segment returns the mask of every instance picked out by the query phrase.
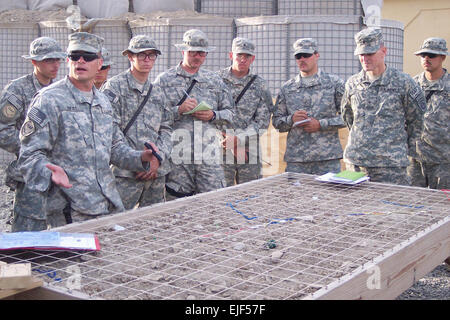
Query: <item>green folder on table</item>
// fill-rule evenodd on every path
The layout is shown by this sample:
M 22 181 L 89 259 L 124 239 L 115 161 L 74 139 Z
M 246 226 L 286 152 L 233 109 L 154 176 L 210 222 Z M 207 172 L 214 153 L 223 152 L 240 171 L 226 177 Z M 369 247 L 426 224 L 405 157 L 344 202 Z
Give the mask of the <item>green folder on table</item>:
M 193 109 L 189 111 L 183 113 L 183 115 L 188 115 L 194 113 L 198 111 L 212 110 L 212 107 L 208 104 L 206 102 L 202 101 Z

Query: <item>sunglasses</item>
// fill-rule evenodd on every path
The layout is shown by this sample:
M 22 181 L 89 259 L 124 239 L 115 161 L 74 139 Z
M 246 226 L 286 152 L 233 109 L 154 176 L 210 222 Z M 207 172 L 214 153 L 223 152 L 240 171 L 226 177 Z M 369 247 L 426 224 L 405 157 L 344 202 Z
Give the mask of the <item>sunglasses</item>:
M 110 68 L 109 64 L 108 66 L 102 66 L 100 70 L 105 70 Z
M 420 54 L 419 54 L 422 58 L 427 57 L 431 59 L 432 59 L 438 56 L 437 54 L 429 53 L 422 53 Z
M 295 57 L 297 60 L 303 58 L 309 58 L 314 54 L 306 53 L 299 53 L 295 55 Z
M 90 62 L 99 58 L 97 54 L 93 53 L 73 53 L 68 55 L 68 58 L 73 61 L 78 61 L 82 56 L 83 58 L 83 60 L 87 62 Z

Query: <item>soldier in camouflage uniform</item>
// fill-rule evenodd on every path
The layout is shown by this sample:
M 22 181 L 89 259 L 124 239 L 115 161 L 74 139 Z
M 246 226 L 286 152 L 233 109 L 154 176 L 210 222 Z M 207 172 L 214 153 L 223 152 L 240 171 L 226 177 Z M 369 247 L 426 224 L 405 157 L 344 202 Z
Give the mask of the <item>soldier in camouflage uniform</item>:
M 293 45 L 295 58 L 300 72 L 296 77 L 286 82 L 282 87 L 277 97 L 272 123 L 281 132 L 288 132 L 286 150 L 284 160 L 287 164 L 286 171 L 313 174 L 323 174 L 329 172 L 339 172 L 342 155 L 342 147 L 339 140 L 338 129 L 345 126 L 340 115 L 340 104 L 344 89 L 344 82 L 338 76 L 326 73 L 317 66 L 320 55 L 318 51 L 317 42 L 311 38 L 303 38 L 296 41 Z
M 232 123 L 234 111 L 234 103 L 227 87 L 216 73 L 201 68 L 209 51 L 215 49 L 209 46 L 207 36 L 201 31 L 194 28 L 185 32 L 183 38 L 183 43 L 174 45 L 182 50 L 183 60 L 180 64 L 159 75 L 155 81 L 163 90 L 169 101 L 174 120 L 172 140 L 174 144 L 171 156 L 172 171 L 167 175 L 166 186 L 166 199 L 172 199 L 218 189 L 226 186 L 222 164 L 222 148 L 220 143 L 221 131 L 224 125 Z M 184 114 L 191 111 L 201 103 L 211 106 L 210 110 L 197 111 L 191 114 Z M 191 85 L 193 85 L 190 93 L 188 92 Z
M 224 143 L 224 169 L 227 186 L 242 183 L 261 178 L 262 174 L 262 167 L 261 154 L 259 144 L 259 138 L 268 128 L 273 107 L 271 94 L 264 79 L 257 75 L 251 72 L 250 67 L 255 59 L 255 46 L 249 39 L 238 37 L 233 40 L 232 45 L 232 51 L 228 54 L 233 65 L 217 72 L 221 77 L 231 92 L 235 103 L 235 116 L 233 120 L 236 130 L 231 127 L 227 128 L 228 134 Z M 245 91 L 245 89 L 248 84 L 250 84 Z M 239 101 L 236 101 L 240 95 Z
M 421 63 L 424 71 L 413 78 L 420 86 L 424 92 L 427 102 L 427 109 L 424 115 L 424 128 L 417 146 L 417 158 L 410 158 L 410 165 L 408 168 L 408 173 L 411 177 L 413 186 L 428 187 L 435 189 L 450 189 L 450 133 L 449 129 L 450 119 L 450 77 L 446 69 L 442 67 L 444 61 L 448 53 L 445 40 L 441 38 L 429 38 L 424 41 L 421 47 L 415 54 L 421 57 Z
M 25 118 L 30 103 L 34 95 L 42 88 L 49 85 L 57 75 L 61 62 L 66 56 L 59 45 L 54 39 L 47 37 L 41 37 L 34 40 L 30 45 L 30 50 L 29 55 L 24 55 L 23 58 L 30 60 L 34 67 L 33 73 L 21 77 L 10 82 L 3 91 L 0 98 L 0 147 L 14 154 L 18 157 L 20 148 L 19 132 Z M 58 226 L 60 222 L 49 217 L 46 219 L 44 206 L 41 195 L 31 190 L 25 185 L 22 177 L 16 167 L 17 160 L 13 160 L 9 165 L 6 171 L 6 183 L 15 193 L 13 209 L 12 231 L 35 231 L 47 229 L 47 224 Z
M 93 80 L 102 63 L 100 56 L 103 39 L 90 33 L 79 32 L 69 35 L 68 57 L 69 75 L 63 79 L 41 90 L 32 101 L 25 121 L 20 131 L 21 146 L 18 167 L 30 189 L 41 193 L 47 200 L 46 207 L 48 215 L 62 215 L 69 212 L 73 221 L 78 222 L 125 209 L 116 188 L 113 174 L 109 166 L 112 163 L 129 170 L 144 171 L 152 156 L 151 150 L 137 151 L 129 147 L 114 118 L 113 111 L 107 97 L 93 86 Z
M 102 47 L 101 55 L 103 60 L 102 68 L 98 71 L 94 80 L 94 84 L 96 88 L 100 90 L 103 85 L 107 80 L 109 72 L 113 63 L 113 61 L 109 52 L 106 48 Z
M 130 146 L 137 150 L 143 150 L 145 142 L 152 142 L 162 159 L 160 164 L 156 157 L 152 158 L 150 172 L 134 172 L 113 166 L 113 172 L 116 178 L 117 187 L 122 199 L 125 209 L 131 209 L 138 205 L 142 207 L 164 201 L 165 177 L 170 170 L 169 158 L 172 148 L 172 143 L 171 139 L 173 118 L 168 104 L 164 94 L 160 87 L 156 85 L 151 85 L 149 75 L 160 52 L 153 39 L 145 35 L 137 35 L 130 40 L 129 46 L 122 54 L 127 56 L 131 65 L 129 69 L 108 80 L 102 90 L 110 100 L 121 129 L 126 137 Z M 150 94 L 149 98 L 133 122 L 128 125 L 141 104 L 145 101 L 146 94 Z M 123 131 L 128 126 L 130 130 Z
M 370 28 L 363 30 L 355 35 L 356 47 L 354 54 L 359 56 L 363 70 L 347 80 L 341 106 L 343 118 L 350 131 L 347 145 L 344 151 L 344 160 L 348 170 L 357 171 L 362 171 L 368 174 L 372 181 L 407 185 L 411 184 L 406 172 L 408 164 L 408 155 L 413 157 L 416 153 L 416 142 L 419 138 L 422 131 L 422 125 L 423 113 L 426 107 L 425 98 L 423 92 L 410 76 L 397 70 L 385 65 L 385 58 L 387 50 L 383 43 L 383 37 L 380 29 Z

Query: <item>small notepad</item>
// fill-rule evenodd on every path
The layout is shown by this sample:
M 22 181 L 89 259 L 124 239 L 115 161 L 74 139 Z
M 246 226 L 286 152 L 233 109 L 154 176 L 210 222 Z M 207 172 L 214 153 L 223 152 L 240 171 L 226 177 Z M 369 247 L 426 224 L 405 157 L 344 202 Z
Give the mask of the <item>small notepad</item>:
M 212 110 L 212 107 L 208 104 L 206 102 L 202 101 L 193 109 L 189 111 L 183 113 L 183 115 L 188 115 L 194 113 L 198 111 Z

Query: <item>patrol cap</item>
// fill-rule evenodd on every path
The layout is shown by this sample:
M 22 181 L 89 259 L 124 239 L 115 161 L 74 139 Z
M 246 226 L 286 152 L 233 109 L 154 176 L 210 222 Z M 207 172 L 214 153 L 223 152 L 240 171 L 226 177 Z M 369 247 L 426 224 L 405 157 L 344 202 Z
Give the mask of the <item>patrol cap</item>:
M 183 36 L 183 43 L 179 44 L 174 44 L 177 48 L 183 51 L 200 51 L 209 52 L 215 50 L 215 47 L 209 46 L 208 39 L 206 35 L 203 31 L 196 29 L 192 29 L 185 32 Z
M 249 39 L 241 37 L 235 37 L 237 38 L 233 39 L 232 46 L 232 52 L 235 53 L 243 53 L 251 55 L 255 55 L 255 45 Z
M 103 61 L 102 67 L 103 66 L 109 66 L 113 64 L 114 62 L 112 60 L 110 52 L 104 47 L 102 47 L 101 53 Z
M 303 38 L 296 40 L 294 44 L 293 45 L 294 51 L 294 55 L 298 54 L 299 53 L 306 53 L 313 54 L 318 51 L 317 43 L 314 39 L 310 38 Z
M 383 42 L 383 36 L 380 28 L 367 28 L 357 33 L 354 37 L 356 44 L 356 48 L 353 55 L 370 54 L 375 53 L 380 49 Z
M 161 52 L 157 47 L 155 41 L 148 36 L 144 35 L 136 35 L 130 40 L 128 48 L 122 52 L 122 55 L 127 55 L 128 52 L 134 53 L 138 53 L 149 50 L 155 50 L 160 56 Z
M 85 32 L 77 32 L 69 35 L 69 44 L 67 50 L 68 53 L 75 51 L 82 51 L 90 53 L 97 53 L 101 52 L 102 46 L 104 42 L 103 38 L 93 34 Z
M 31 42 L 29 50 L 29 55 L 23 55 L 22 58 L 29 59 L 37 61 L 41 61 L 45 59 L 54 58 L 64 59 L 67 55 L 61 48 L 57 41 L 55 39 L 48 37 L 39 37 Z
M 449 55 L 448 50 L 446 46 L 446 42 L 443 38 L 431 37 L 432 38 L 427 38 L 423 43 L 419 50 L 414 53 L 415 55 L 419 55 L 422 53 L 430 53 L 440 55 Z

